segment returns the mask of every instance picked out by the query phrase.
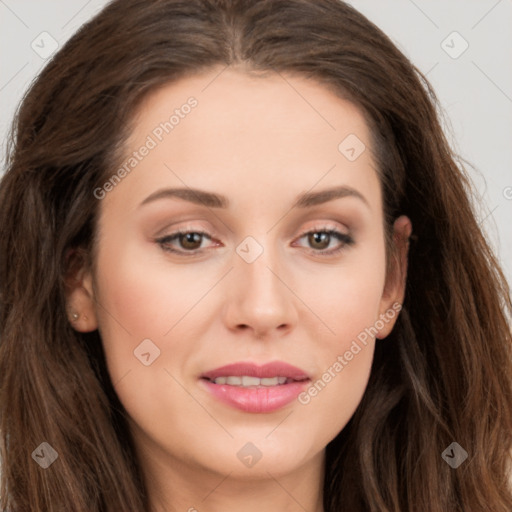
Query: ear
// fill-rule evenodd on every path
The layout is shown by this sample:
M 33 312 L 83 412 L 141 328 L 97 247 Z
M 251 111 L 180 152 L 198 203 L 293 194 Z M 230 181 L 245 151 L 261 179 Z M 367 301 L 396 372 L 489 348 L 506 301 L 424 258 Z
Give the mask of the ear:
M 69 321 L 75 330 L 81 332 L 90 332 L 98 329 L 92 274 L 86 253 L 81 249 L 70 249 L 66 255 L 66 271 L 65 278 L 66 300 Z
M 391 258 L 389 265 L 379 311 L 380 315 L 378 324 L 384 324 L 382 328 L 377 332 L 376 338 L 382 339 L 388 336 L 395 324 L 405 296 L 409 243 L 409 239 L 412 232 L 412 225 L 410 219 L 406 216 L 401 216 L 395 220 L 393 228 L 393 244 Z M 384 317 L 387 321 L 382 321 Z M 393 312 L 392 318 L 390 312 Z

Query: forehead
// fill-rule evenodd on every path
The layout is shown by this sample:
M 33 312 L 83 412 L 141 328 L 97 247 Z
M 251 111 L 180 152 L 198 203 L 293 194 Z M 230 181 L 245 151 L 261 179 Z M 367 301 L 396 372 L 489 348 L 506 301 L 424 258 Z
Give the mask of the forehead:
M 218 67 L 163 86 L 149 94 L 140 105 L 134 117 L 134 129 L 126 145 L 126 161 L 134 151 L 149 145 L 151 149 L 137 163 L 123 187 L 128 194 L 150 193 L 159 185 L 187 186 L 211 190 L 232 188 L 234 193 L 269 193 L 275 189 L 284 192 L 296 188 L 297 194 L 318 184 L 328 187 L 345 183 L 363 188 L 376 187 L 375 163 L 371 155 L 370 134 L 363 115 L 357 107 L 320 84 L 304 77 L 273 72 L 258 76 L 227 68 Z
M 355 105 L 337 95 L 327 86 L 300 75 L 273 72 L 257 73 L 253 72 L 249 74 L 236 69 L 215 67 L 208 71 L 194 75 L 163 86 L 149 94 L 140 105 L 136 113 L 137 125 L 133 140 L 139 139 L 167 120 L 192 97 L 197 100 L 197 107 L 186 123 L 177 123 L 172 130 L 174 138 L 192 133 L 197 136 L 204 133 L 212 137 L 212 129 L 221 130 L 219 138 L 228 130 L 232 135 L 237 134 L 241 136 L 250 132 L 261 134 L 261 142 L 270 142 L 275 134 L 301 133 L 312 138 L 321 133 L 339 136 L 348 130 L 364 139 L 369 133 L 363 115 Z M 191 128 L 185 131 L 179 124 Z

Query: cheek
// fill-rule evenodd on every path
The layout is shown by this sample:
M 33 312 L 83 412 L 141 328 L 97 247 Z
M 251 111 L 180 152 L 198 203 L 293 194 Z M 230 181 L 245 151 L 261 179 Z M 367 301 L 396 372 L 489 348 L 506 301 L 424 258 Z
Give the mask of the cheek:
M 154 256 L 152 250 L 143 255 L 137 245 L 118 240 L 115 236 L 103 245 L 98 257 L 96 281 L 98 322 L 109 369 L 113 383 L 129 370 L 136 369 L 142 364 L 134 353 L 143 341 L 149 350 L 151 361 L 162 347 L 166 334 L 193 303 L 204 289 L 194 290 L 200 286 L 193 283 L 189 275 L 178 268 L 173 272 L 165 271 L 161 262 L 157 264 L 150 259 Z M 161 351 L 151 368 L 162 362 Z M 152 344 L 143 340 L 151 340 Z
M 329 301 L 324 298 L 323 320 L 332 331 L 316 338 L 314 351 L 317 371 L 311 385 L 298 397 L 298 401 L 304 408 L 307 417 L 322 418 L 315 437 L 327 444 L 343 429 L 356 410 L 366 389 L 371 370 L 375 344 L 375 326 L 378 316 L 381 288 L 379 279 L 368 279 L 368 275 L 359 278 L 354 274 L 340 282 L 331 295 L 337 300 Z
M 118 397 L 131 418 L 139 425 L 144 425 L 149 432 L 153 429 L 155 421 L 168 425 L 170 411 L 185 413 L 189 407 L 192 413 L 198 413 L 194 409 L 195 402 L 184 392 L 178 381 L 182 380 L 176 369 L 182 361 L 187 361 L 195 344 L 178 342 L 187 338 L 187 313 L 205 292 L 205 284 L 193 279 L 197 271 L 185 270 L 185 266 L 170 267 L 161 261 L 151 261 L 152 251 L 142 254 L 139 248 L 112 238 L 102 247 L 103 251 L 98 256 L 97 289 L 100 305 L 97 309 L 100 330 L 108 371 Z M 177 382 L 171 375 L 179 377 Z
M 380 237 L 375 237 L 377 242 L 367 245 L 362 249 L 349 251 L 339 265 L 328 268 L 324 268 L 312 277 L 304 271 L 299 294 L 307 299 L 307 304 L 326 326 L 330 335 L 326 334 L 324 340 L 329 343 L 331 351 L 345 349 L 346 343 L 356 337 L 361 331 L 374 325 L 378 318 L 385 281 L 385 254 L 383 244 L 377 243 Z
M 318 315 L 326 329 L 321 329 L 325 334 L 315 339 L 315 355 L 317 362 L 316 378 L 309 388 L 299 397 L 299 402 L 312 414 L 323 418 L 327 442 L 343 428 L 355 411 L 365 391 L 372 365 L 375 343 L 375 337 L 385 277 L 385 258 L 383 245 L 376 244 L 367 250 L 358 252 L 345 259 L 342 265 L 336 268 L 336 272 L 318 276 L 315 282 L 315 288 L 307 294 L 308 304 Z

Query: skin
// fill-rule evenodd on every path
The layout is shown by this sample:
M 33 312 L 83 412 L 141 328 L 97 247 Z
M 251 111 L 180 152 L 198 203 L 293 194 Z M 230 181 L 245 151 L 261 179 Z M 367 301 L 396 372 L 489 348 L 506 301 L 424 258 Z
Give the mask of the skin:
M 344 428 L 359 404 L 367 384 L 376 341 L 373 337 L 306 406 L 296 401 L 270 414 L 247 413 L 219 402 L 200 385 L 199 377 L 202 372 L 237 361 L 265 362 L 281 360 L 303 369 L 316 381 L 350 348 L 357 336 L 403 299 L 410 220 L 400 216 L 394 226 L 398 259 L 387 276 L 380 182 L 371 156 L 369 130 L 358 108 L 316 83 L 301 77 L 273 73 L 256 77 L 236 68 L 217 68 L 166 86 L 148 96 L 138 111 L 134 130 L 126 146 L 127 155 L 141 147 L 155 128 L 193 95 L 199 104 L 100 202 L 100 235 L 94 271 L 85 266 L 76 274 L 68 296 L 69 308 L 81 314 L 73 327 L 82 333 L 99 328 L 112 381 L 128 416 L 154 511 L 322 511 L 323 465 L 326 445 Z M 209 208 L 177 198 L 162 198 L 141 206 L 141 202 L 160 188 L 190 187 L 225 195 L 230 203 L 228 208 Z M 198 239 L 201 255 L 179 255 L 167 252 L 155 240 L 179 229 L 206 230 L 213 238 Z M 340 185 L 350 186 L 365 198 L 343 197 L 308 208 L 291 208 L 299 194 Z M 349 161 L 337 148 L 348 134 L 355 134 L 367 147 L 355 161 Z M 354 244 L 345 245 L 334 237 L 323 241 L 308 240 L 304 232 L 321 232 L 328 227 L 353 236 Z M 143 339 L 151 339 L 161 354 L 147 367 L 133 355 Z M 235 251 L 248 235 L 254 238 L 264 251 L 250 264 Z M 249 441 L 261 452 L 261 459 L 252 467 L 245 466 L 236 454 Z M 376 338 L 385 338 L 393 328 L 397 315 L 378 330 Z M 184 254 L 192 244 L 179 239 L 167 244 Z M 338 254 L 322 257 L 321 252 L 343 247 Z

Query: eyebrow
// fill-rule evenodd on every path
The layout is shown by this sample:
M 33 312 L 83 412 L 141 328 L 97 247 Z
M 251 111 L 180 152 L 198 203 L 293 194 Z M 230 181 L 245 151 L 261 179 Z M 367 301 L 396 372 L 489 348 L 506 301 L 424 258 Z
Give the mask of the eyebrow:
M 229 204 L 228 198 L 222 195 L 198 189 L 188 188 L 166 188 L 158 190 L 150 195 L 142 201 L 141 206 L 160 199 L 178 198 L 195 204 L 202 205 L 212 208 L 228 208 Z M 306 192 L 299 195 L 292 207 L 302 208 L 306 208 L 314 206 L 337 199 L 347 197 L 354 197 L 359 199 L 369 207 L 369 203 L 361 193 L 351 187 L 343 185 L 315 192 Z

